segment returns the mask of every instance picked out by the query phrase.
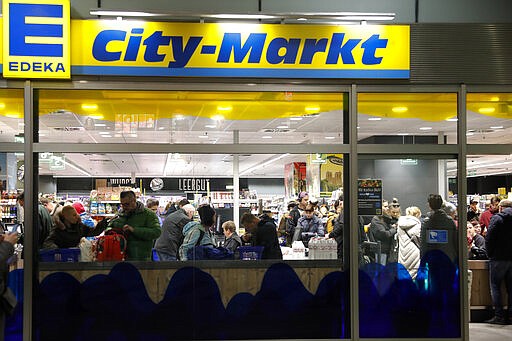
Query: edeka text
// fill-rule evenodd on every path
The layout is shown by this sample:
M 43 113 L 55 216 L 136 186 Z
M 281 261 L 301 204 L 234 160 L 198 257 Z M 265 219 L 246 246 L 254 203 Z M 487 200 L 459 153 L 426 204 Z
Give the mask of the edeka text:
M 351 64 L 376 65 L 381 64 L 383 57 L 377 57 L 379 49 L 385 49 L 388 43 L 388 39 L 382 39 L 379 34 L 375 34 L 366 39 L 346 39 L 345 33 L 334 33 L 329 37 L 317 39 L 287 38 L 277 37 L 273 39 L 267 39 L 267 33 L 250 33 L 243 42 L 241 33 L 224 33 L 220 46 L 212 45 L 202 45 L 203 36 L 193 36 L 186 38 L 182 36 L 169 36 L 163 35 L 163 31 L 155 31 L 143 40 L 144 28 L 133 28 L 130 32 L 119 30 L 103 30 L 95 37 L 92 54 L 95 59 L 102 62 L 127 61 L 136 61 L 140 53 L 143 53 L 144 62 L 155 63 L 164 61 L 168 55 L 159 53 L 159 47 L 169 46 L 172 50 L 173 60 L 168 63 L 168 68 L 185 68 L 195 54 L 208 55 L 214 55 L 217 63 L 228 63 L 232 60 L 239 64 L 246 60 L 250 64 L 257 64 L 263 60 L 270 64 L 288 64 L 311 65 L 315 56 L 328 65 L 345 64 Z M 356 61 L 353 53 L 357 49 L 362 49 L 361 60 Z M 123 46 L 116 49 L 112 46 Z
M 15 72 L 19 71 L 26 72 L 45 72 L 43 73 L 52 72 L 65 72 L 65 68 L 63 63 L 45 62 L 20 62 L 14 61 L 9 63 L 9 71 L 13 71 Z

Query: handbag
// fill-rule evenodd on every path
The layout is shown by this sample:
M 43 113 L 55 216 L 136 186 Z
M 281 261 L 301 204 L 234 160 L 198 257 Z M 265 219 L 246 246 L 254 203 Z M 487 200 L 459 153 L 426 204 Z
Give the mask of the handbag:
M 17 304 L 17 301 L 16 297 L 12 291 L 9 287 L 6 287 L 6 288 L 3 293 L 0 297 L 0 308 L 4 311 L 6 315 L 12 315 L 14 311 Z

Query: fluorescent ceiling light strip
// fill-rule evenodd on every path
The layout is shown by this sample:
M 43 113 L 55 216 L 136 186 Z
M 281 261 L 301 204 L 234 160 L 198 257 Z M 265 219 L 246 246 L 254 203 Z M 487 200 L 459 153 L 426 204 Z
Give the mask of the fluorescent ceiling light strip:
M 378 21 L 394 20 L 396 13 L 362 12 L 300 12 L 278 13 L 251 12 L 241 13 L 217 13 L 207 12 L 203 13 L 197 12 L 175 11 L 163 12 L 155 11 L 128 11 L 116 9 L 111 9 L 98 8 L 90 10 L 91 15 L 119 17 L 180 17 L 214 18 L 215 19 L 267 19 L 274 19 L 278 20 L 289 19 L 320 19 L 333 20 Z
M 279 155 L 279 156 L 266 161 L 262 163 L 249 168 L 239 173 L 240 176 L 253 171 L 261 167 L 263 167 L 274 162 L 279 160 L 291 154 L 287 153 L 285 154 Z
M 65 164 L 74 169 L 78 171 L 87 176 L 91 177 L 92 175 L 86 171 L 79 167 L 74 165 L 74 164 L 66 160 L 65 163 Z

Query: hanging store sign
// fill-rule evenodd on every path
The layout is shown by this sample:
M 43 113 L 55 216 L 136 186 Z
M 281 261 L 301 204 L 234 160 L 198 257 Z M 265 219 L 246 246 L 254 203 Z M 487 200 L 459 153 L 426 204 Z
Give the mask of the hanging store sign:
M 70 5 L 69 0 L 3 0 L 3 15 L 3 77 L 26 78 L 34 78 L 69 79 L 71 74 L 70 57 Z
M 408 78 L 410 74 L 410 26 L 349 25 L 345 26 L 311 25 L 285 25 L 214 23 L 203 24 L 102 20 L 72 20 L 69 28 L 69 0 L 52 1 L 32 0 L 4 0 L 4 55 L 2 63 L 5 77 L 20 77 L 33 78 L 69 76 L 67 43 L 71 37 L 71 71 L 73 75 L 160 76 L 203 77 L 336 78 Z M 39 6 L 44 12 L 34 12 Z

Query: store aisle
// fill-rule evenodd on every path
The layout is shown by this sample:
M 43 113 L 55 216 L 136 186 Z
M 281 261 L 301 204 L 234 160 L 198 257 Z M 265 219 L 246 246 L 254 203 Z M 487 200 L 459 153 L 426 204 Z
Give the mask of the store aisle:
M 501 325 L 494 325 L 483 323 L 469 323 L 470 341 L 503 341 L 512 340 L 512 325 L 503 326 Z

